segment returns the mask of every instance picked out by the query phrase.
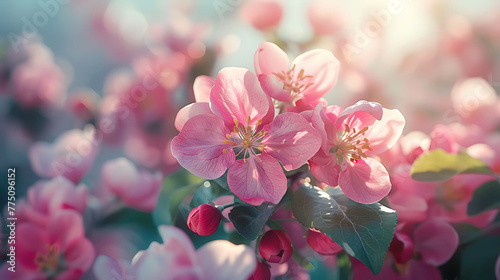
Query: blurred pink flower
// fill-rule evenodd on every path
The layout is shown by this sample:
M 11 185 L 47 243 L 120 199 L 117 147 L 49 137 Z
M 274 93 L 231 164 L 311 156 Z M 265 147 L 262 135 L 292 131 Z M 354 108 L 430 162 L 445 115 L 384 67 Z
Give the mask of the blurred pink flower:
M 43 142 L 37 142 L 29 149 L 29 156 L 32 167 L 39 176 L 50 177 L 63 176 L 75 183 L 79 182 L 85 174 L 91 167 L 98 151 L 98 142 L 96 136 L 96 132 L 93 127 L 87 126 L 84 130 L 74 129 L 66 132 L 59 136 L 52 144 Z
M 302 54 L 293 60 L 290 67 L 288 55 L 275 44 L 268 42 L 264 42 L 260 44 L 254 56 L 254 62 L 255 70 L 264 91 L 271 97 L 279 101 L 292 104 L 295 106 L 313 109 L 315 105 L 321 102 L 320 99 L 334 87 L 337 82 L 340 66 L 339 61 L 334 57 L 332 53 L 326 50 L 318 49 L 312 50 Z
M 324 35 L 336 35 L 341 29 L 345 23 L 344 15 L 344 11 L 335 3 L 330 1 L 322 0 L 318 0 L 311 3 L 308 8 L 308 18 L 316 34 L 321 36 Z
M 78 279 L 90 268 L 94 260 L 95 255 L 93 245 L 84 235 L 82 216 L 72 210 L 63 210 L 50 217 L 44 227 L 30 223 L 21 223 L 16 230 L 16 251 L 18 263 L 16 267 L 16 273 L 10 274 L 11 279 Z
M 196 115 L 187 121 L 179 134 L 172 140 L 172 152 L 182 166 L 195 175 L 208 179 L 214 179 L 223 175 L 228 168 L 228 184 L 234 194 L 247 203 L 258 205 L 264 202 L 278 203 L 286 192 L 286 178 L 278 159 L 286 170 L 298 169 L 319 149 L 319 135 L 303 117 L 294 113 L 279 114 L 273 121 L 274 109 L 271 100 L 261 89 L 256 76 L 246 69 L 240 68 L 224 68 L 219 73 L 210 94 L 209 106 L 213 114 Z M 245 158 L 236 160 L 237 155 L 241 155 Z
M 66 85 L 65 77 L 61 69 L 52 61 L 40 60 L 31 59 L 19 65 L 13 70 L 12 77 L 12 90 L 17 101 L 25 108 L 44 107 L 48 107 L 61 104 L 65 97 Z
M 309 229 L 307 236 L 307 241 L 313 250 L 322 255 L 335 255 L 343 251 L 342 247 L 340 246 L 325 234 L 318 231 L 314 229 Z
M 88 189 L 82 182 L 78 186 L 64 177 L 59 176 L 49 180 L 40 180 L 28 189 L 27 200 L 21 199 L 18 206 L 17 215 L 19 222 L 29 222 L 41 226 L 45 226 L 51 217 L 60 211 L 66 209 L 72 209 L 82 214 L 87 205 Z
M 380 154 L 392 147 L 400 137 L 405 123 L 405 119 L 398 110 L 389 110 L 374 102 L 368 102 L 363 100 L 345 109 L 335 106 L 330 106 L 325 109 L 319 104 L 314 111 L 307 111 L 302 113 L 322 135 L 321 148 L 315 156 L 309 160 L 311 172 L 318 180 L 331 186 L 339 186 L 348 197 L 360 203 L 373 203 L 385 197 L 391 189 L 391 185 L 388 173 L 382 163 L 367 156 Z
M 106 280 L 112 277 L 125 280 L 188 279 L 246 279 L 252 274 L 256 267 L 256 259 L 254 251 L 245 245 L 235 245 L 225 240 L 218 240 L 207 243 L 196 251 L 188 236 L 181 230 L 173 226 L 162 226 L 158 228 L 163 241 L 163 245 L 156 242 L 151 243 L 148 249 L 138 252 L 132 261 L 131 266 L 121 261 L 116 261 L 104 256 L 99 256 L 93 268 L 95 277 L 100 280 Z
M 246 1 L 240 9 L 240 14 L 243 20 L 247 22 L 257 29 L 262 31 L 266 31 L 272 28 L 276 28 L 279 24 L 282 18 L 283 14 L 283 5 L 282 1 L 278 0 L 253 0 L 251 1 Z
M 125 158 L 121 157 L 116 159 L 105 162 L 102 168 L 102 178 L 104 187 L 123 201 L 126 205 L 143 211 L 152 212 L 156 207 L 157 202 L 161 189 L 163 177 L 159 172 L 153 173 L 143 170 L 144 171 L 139 171 L 132 162 Z
M 474 124 L 480 127 L 486 132 L 494 131 L 500 122 L 499 120 L 500 116 L 498 108 L 500 101 L 493 87 L 485 80 L 481 78 L 471 78 L 459 81 L 458 81 L 453 88 L 451 94 L 451 99 L 455 112 L 461 117 L 465 124 Z

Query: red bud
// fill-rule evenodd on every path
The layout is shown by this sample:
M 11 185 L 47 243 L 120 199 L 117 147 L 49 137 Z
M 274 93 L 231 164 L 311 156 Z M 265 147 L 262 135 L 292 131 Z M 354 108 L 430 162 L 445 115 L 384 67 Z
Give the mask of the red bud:
M 202 236 L 208 236 L 214 233 L 217 229 L 221 220 L 221 214 L 219 210 L 213 206 L 208 204 L 203 204 L 193 209 L 190 213 L 188 217 L 187 224 L 190 229 L 194 232 Z
M 262 238 L 259 245 L 259 253 L 266 261 L 274 263 L 282 263 L 287 262 L 290 258 L 292 254 L 293 250 L 291 242 L 289 237 L 284 231 L 280 230 L 271 230 L 266 232 Z

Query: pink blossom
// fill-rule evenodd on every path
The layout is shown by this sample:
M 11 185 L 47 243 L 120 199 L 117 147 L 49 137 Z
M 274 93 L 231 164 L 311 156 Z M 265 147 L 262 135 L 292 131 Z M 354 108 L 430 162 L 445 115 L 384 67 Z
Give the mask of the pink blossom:
M 59 176 L 49 180 L 45 180 L 39 181 L 34 185 L 28 189 L 27 201 L 23 200 L 20 201 L 17 211 L 18 219 L 21 222 L 28 222 L 42 226 L 46 225 L 49 219 L 58 212 L 65 209 L 73 209 L 81 214 L 85 210 L 87 203 L 88 190 L 86 186 L 82 183 L 77 186 L 75 184 L 64 177 Z
M 175 120 L 175 126 L 178 131 L 181 131 L 183 127 L 187 120 L 197 115 L 206 114 L 213 114 L 209 106 L 209 98 L 210 92 L 215 83 L 215 79 L 209 76 L 199 75 L 195 80 L 193 84 L 193 89 L 195 100 L 196 102 L 187 105 L 180 109 L 177 114 Z
M 99 256 L 93 268 L 96 278 L 100 280 L 107 280 L 111 275 L 117 279 L 130 280 L 189 279 L 246 279 L 252 274 L 256 267 L 256 259 L 254 251 L 245 245 L 235 245 L 225 240 L 218 240 L 207 243 L 196 251 L 188 236 L 181 230 L 173 226 L 161 226 L 158 228 L 163 241 L 163 245 L 153 241 L 146 250 L 138 252 L 130 265 L 121 260 L 117 261 L 105 256 Z
M 264 91 L 270 96 L 276 100 L 306 108 L 313 109 L 315 105 L 321 102 L 320 99 L 334 87 L 337 82 L 340 65 L 339 61 L 335 58 L 331 52 L 320 49 L 311 50 L 300 55 L 292 61 L 291 66 L 287 54 L 276 45 L 268 42 L 262 42 L 254 55 L 254 62 L 255 70 Z
M 338 185 L 349 198 L 361 203 L 372 203 L 378 201 L 387 195 L 391 189 L 391 185 L 387 171 L 381 163 L 367 156 L 380 154 L 393 146 L 401 135 L 405 122 L 404 118 L 398 110 L 389 110 L 374 102 L 360 101 L 358 103 L 345 109 L 335 106 L 330 106 L 325 109 L 319 104 L 314 111 L 304 111 L 303 115 L 310 119 L 312 124 L 322 135 L 321 148 L 318 152 L 309 162 L 312 174 L 321 182 L 334 186 Z
M 37 142 L 30 148 L 29 153 L 31 164 L 34 170 L 39 176 L 50 177 L 63 176 L 76 183 L 80 181 L 85 174 L 91 167 L 98 150 L 98 143 L 94 127 L 87 127 L 83 130 L 73 129 L 62 134 L 52 143 Z
M 345 20 L 343 10 L 335 3 L 330 1 L 322 0 L 318 0 L 311 3 L 308 8 L 308 18 L 314 30 L 317 35 L 335 35 L 343 27 Z
M 21 223 L 16 230 L 16 250 L 18 265 L 16 268 L 16 273 L 11 274 L 12 279 L 77 279 L 83 275 L 91 266 L 95 257 L 93 245 L 84 235 L 82 216 L 72 210 L 64 210 L 52 216 L 49 219 L 44 227 L 30 223 Z
M 228 168 L 228 184 L 233 193 L 245 202 L 255 205 L 259 205 L 264 202 L 278 203 L 286 192 L 286 178 L 278 161 L 288 170 L 298 169 L 319 149 L 319 134 L 303 117 L 295 113 L 286 113 L 278 115 L 274 120 L 274 108 L 270 98 L 263 92 L 255 75 L 246 69 L 238 68 L 224 68 L 219 73 L 210 94 L 209 106 L 213 114 L 196 115 L 187 121 L 179 134 L 172 140 L 172 152 L 182 166 L 194 174 L 207 179 L 214 179 L 223 175 Z M 242 159 L 235 159 L 241 155 Z
M 282 18 L 283 14 L 283 5 L 282 1 L 278 0 L 255 0 L 253 1 L 246 1 L 243 5 L 240 10 L 240 14 L 243 19 L 254 27 L 262 31 L 265 31 L 272 28 L 276 28 L 279 24 Z
M 470 78 L 456 83 L 451 93 L 451 98 L 454 109 L 464 121 L 467 124 L 474 124 L 479 126 L 486 131 L 491 131 L 495 129 L 499 122 L 498 119 L 500 115 L 497 107 L 500 102 L 494 89 L 488 82 L 481 78 Z
M 161 191 L 162 180 L 162 176 L 160 172 L 152 173 L 144 170 L 140 171 L 126 158 L 121 157 L 116 159 L 108 161 L 103 164 L 102 173 L 103 186 L 122 200 L 123 200 L 126 205 L 143 211 L 152 212 L 156 207 L 158 197 Z

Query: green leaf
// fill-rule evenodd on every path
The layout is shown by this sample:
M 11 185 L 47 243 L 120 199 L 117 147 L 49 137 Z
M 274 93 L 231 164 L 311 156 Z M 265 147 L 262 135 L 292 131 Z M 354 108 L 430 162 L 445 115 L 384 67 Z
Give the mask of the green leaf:
M 459 223 L 453 225 L 459 236 L 460 244 L 463 244 L 468 243 L 478 238 L 483 234 L 482 230 L 471 224 L 467 223 Z
M 327 187 L 323 190 L 309 185 L 302 185 L 295 193 L 292 200 L 292 208 L 295 218 L 306 227 L 316 229 L 324 233 L 341 246 L 347 253 L 361 261 L 375 274 L 379 273 L 382 267 L 385 255 L 394 235 L 397 219 L 397 215 L 395 211 L 378 203 L 370 204 L 361 204 L 351 200 L 338 188 Z
M 197 177 L 183 169 L 168 176 L 167 176 L 163 184 L 161 193 L 160 193 L 157 206 L 153 213 L 155 224 L 159 225 L 163 224 L 174 225 L 179 209 L 179 205 L 185 200 L 186 196 L 194 192 L 198 186 L 202 183 L 204 179 Z
M 467 215 L 472 216 L 478 215 L 486 211 L 494 209 L 500 209 L 500 181 L 490 181 L 480 186 L 474 191 L 473 196 L 467 207 Z
M 460 152 L 459 154 L 450 154 L 441 149 L 437 149 L 418 157 L 412 165 L 411 174 L 412 179 L 419 181 L 444 181 L 449 179 L 458 174 L 468 173 L 475 174 L 494 174 L 487 165 L 481 161 L 470 156 L 464 152 Z
M 196 191 L 192 199 L 190 205 L 192 209 L 200 205 L 205 204 L 212 202 L 219 197 L 226 195 L 232 195 L 231 192 L 223 188 L 215 182 L 205 181 Z
M 233 207 L 228 216 L 230 220 L 233 224 L 235 228 L 242 236 L 248 240 L 255 240 L 271 215 L 273 214 L 276 209 L 275 207 L 269 207 L 263 211 L 259 211 L 254 207 L 250 205 L 246 204 L 242 204 Z
M 227 177 L 228 171 L 226 171 L 222 176 L 216 179 L 212 180 L 220 186 L 228 191 L 230 191 L 230 189 L 227 181 Z
M 482 238 L 481 238 L 467 246 L 463 251 L 461 255 L 460 275 L 460 279 L 466 280 L 487 279 L 495 279 L 495 263 L 500 253 L 500 236 L 487 236 Z

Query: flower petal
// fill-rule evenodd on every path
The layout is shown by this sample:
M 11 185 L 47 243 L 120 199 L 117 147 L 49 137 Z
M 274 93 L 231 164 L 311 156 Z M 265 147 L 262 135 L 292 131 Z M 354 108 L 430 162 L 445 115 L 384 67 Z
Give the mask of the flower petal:
M 223 121 L 218 116 L 205 114 L 195 116 L 187 121 L 182 130 L 172 141 L 172 154 L 178 161 L 180 165 L 195 175 L 207 179 L 213 179 L 218 178 L 224 174 L 227 169 L 235 160 L 235 155 L 230 144 L 223 144 L 226 139 L 226 134 L 230 133 L 229 129 L 225 126 Z M 225 148 L 226 154 L 223 153 Z
M 82 238 L 81 240 L 76 240 L 69 244 L 64 253 L 64 257 L 65 263 L 68 268 L 76 268 L 84 271 L 88 270 L 91 266 L 94 260 L 95 256 L 95 251 L 92 243 L 86 238 Z
M 399 110 L 395 109 L 391 110 L 383 108 L 383 115 L 381 120 L 375 122 L 366 132 L 365 136 L 370 142 L 370 148 L 373 150 L 369 150 L 365 153 L 374 155 L 379 154 L 389 149 L 397 142 L 401 135 L 405 125 L 405 119 Z
M 422 260 L 431 265 L 436 267 L 441 265 L 450 259 L 458 247 L 459 241 L 458 235 L 454 228 L 449 223 L 434 219 L 433 220 L 429 220 L 421 224 L 415 231 L 413 237 L 415 245 L 415 249 L 421 254 Z
M 283 71 L 287 71 L 289 67 L 289 59 L 287 54 L 282 50 L 276 44 L 268 42 L 262 42 L 259 46 L 258 50 L 254 53 L 254 61 L 255 73 L 258 75 L 262 74 L 267 75 L 273 75 L 273 73 L 277 73 Z
M 238 279 L 245 280 L 253 273 L 256 267 L 256 259 L 254 251 L 249 247 L 245 245 L 236 245 L 226 240 L 216 240 L 208 243 L 201 247 L 197 252 L 200 264 L 203 270 L 203 274 L 206 279 L 217 279 L 226 280 Z
M 215 79 L 209 76 L 204 75 L 200 75 L 195 78 L 193 85 L 193 90 L 196 103 L 203 102 L 209 102 L 209 97 L 211 88 L 212 88 L 215 83 Z
M 296 65 L 295 73 L 298 74 L 300 70 L 304 70 L 304 76 L 312 76 L 303 80 L 302 84 L 307 85 L 311 83 L 313 84 L 311 86 L 302 91 L 303 99 L 305 101 L 311 101 L 319 99 L 334 88 L 337 82 L 340 68 L 340 63 L 336 57 L 329 51 L 321 49 L 316 49 L 304 53 L 300 55 L 291 63 Z
M 267 95 L 279 101 L 286 102 L 292 102 L 293 100 L 291 94 L 289 90 L 284 90 L 283 88 L 283 84 L 277 77 L 273 75 L 268 75 L 262 74 L 257 76 L 262 88 Z
M 355 161 L 356 162 L 346 161 L 342 166 L 342 170 L 339 177 L 339 185 L 345 194 L 354 201 L 367 204 L 373 203 L 379 201 L 389 193 L 391 189 L 391 185 L 388 173 L 384 166 L 379 162 L 371 158 L 366 158 Z
M 321 149 L 309 162 L 311 172 L 317 180 L 328 185 L 333 186 L 337 186 L 339 177 L 340 167 L 335 157 L 325 153 Z
M 226 125 L 231 129 L 234 125 L 233 119 L 238 120 L 240 124 L 245 125 L 247 122 L 247 117 L 250 117 L 250 125 L 256 125 L 260 119 L 264 119 L 268 112 L 270 107 L 270 99 L 263 91 L 257 78 L 253 73 L 246 69 L 242 68 L 224 68 L 218 74 L 215 84 L 210 93 L 210 107 L 213 113 L 223 119 Z
M 267 128 L 268 134 L 263 138 L 262 143 L 266 145 L 264 152 L 281 161 L 285 169 L 290 170 L 296 169 L 306 163 L 318 150 L 321 144 L 321 136 L 307 121 L 304 117 L 296 113 L 284 113 L 277 116 L 271 124 Z
M 185 123 L 191 118 L 197 115 L 206 114 L 213 114 L 211 110 L 210 111 L 209 103 L 207 102 L 195 102 L 197 103 L 192 103 L 187 105 L 179 110 L 176 116 L 174 124 L 175 124 L 175 128 L 179 131 L 181 131 Z
M 253 205 L 259 205 L 266 201 L 277 205 L 286 192 L 287 186 L 287 180 L 279 163 L 272 156 L 265 154 L 260 154 L 255 156 L 251 156 L 244 161 L 243 159 L 238 160 L 229 168 L 228 175 L 228 184 L 232 192 L 242 200 Z
M 80 241 L 84 239 L 85 230 L 84 229 L 82 216 L 78 213 L 72 210 L 62 210 L 50 218 L 47 226 L 49 239 L 51 243 L 60 242 L 63 247 L 67 246 L 74 241 Z

